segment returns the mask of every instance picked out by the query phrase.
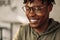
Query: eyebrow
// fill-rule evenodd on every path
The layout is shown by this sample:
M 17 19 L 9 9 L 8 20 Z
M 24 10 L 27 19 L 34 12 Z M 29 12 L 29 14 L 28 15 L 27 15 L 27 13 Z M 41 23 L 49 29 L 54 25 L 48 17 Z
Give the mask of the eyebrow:
M 31 7 L 41 7 L 46 5 L 44 4 L 40 4 L 38 5 L 34 5 Z M 24 5 L 28 7 L 30 6 L 26 5 Z
M 39 5 L 40 6 L 37 5 L 35 6 L 31 6 L 34 7 L 43 7 Z M 26 6 L 24 7 L 28 7 L 30 6 Z

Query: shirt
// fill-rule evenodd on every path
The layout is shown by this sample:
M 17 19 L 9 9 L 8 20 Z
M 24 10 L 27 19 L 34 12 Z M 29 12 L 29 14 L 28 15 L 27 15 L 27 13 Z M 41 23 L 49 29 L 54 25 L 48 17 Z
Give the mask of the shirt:
M 47 29 L 44 33 L 39 33 L 41 34 L 36 33 L 29 25 L 30 24 L 24 25 L 22 25 L 19 30 L 16 37 L 15 36 L 14 40 L 60 40 L 60 23 L 57 23 L 59 22 L 52 20 L 54 19 L 49 19 L 49 23 L 50 23 Z

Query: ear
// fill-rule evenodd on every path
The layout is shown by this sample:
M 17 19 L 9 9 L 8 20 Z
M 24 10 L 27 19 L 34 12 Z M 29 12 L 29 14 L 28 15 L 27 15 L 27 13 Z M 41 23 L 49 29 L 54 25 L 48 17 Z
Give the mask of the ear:
M 53 5 L 51 3 L 48 7 L 48 12 L 51 12 L 53 7 Z

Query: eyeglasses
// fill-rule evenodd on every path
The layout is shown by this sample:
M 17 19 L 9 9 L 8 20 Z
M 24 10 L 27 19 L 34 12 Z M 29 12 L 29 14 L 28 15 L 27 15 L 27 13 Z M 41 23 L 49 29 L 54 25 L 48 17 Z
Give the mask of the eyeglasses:
M 24 10 L 25 13 L 27 10 L 28 14 L 31 10 L 36 13 L 38 12 L 42 12 L 43 10 L 46 6 L 42 6 L 42 7 L 39 6 L 35 7 L 31 7 L 25 6 L 21 8 Z

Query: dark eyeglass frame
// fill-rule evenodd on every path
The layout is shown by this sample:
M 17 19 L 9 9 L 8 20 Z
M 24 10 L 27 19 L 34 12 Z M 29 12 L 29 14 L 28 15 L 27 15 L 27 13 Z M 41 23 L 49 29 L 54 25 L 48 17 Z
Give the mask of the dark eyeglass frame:
M 25 13 L 27 10 L 28 14 L 31 10 L 36 13 L 38 12 L 42 12 L 43 10 L 46 6 L 40 6 L 42 7 L 39 6 L 35 7 L 23 6 L 22 8 Z

